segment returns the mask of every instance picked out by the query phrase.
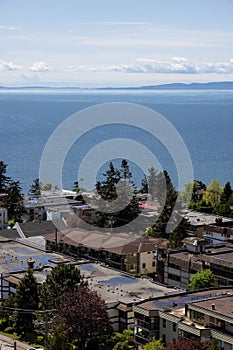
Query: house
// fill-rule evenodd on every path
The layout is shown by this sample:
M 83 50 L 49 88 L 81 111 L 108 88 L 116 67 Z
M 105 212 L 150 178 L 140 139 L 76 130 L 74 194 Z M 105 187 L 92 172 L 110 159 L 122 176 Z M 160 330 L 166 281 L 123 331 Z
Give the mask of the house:
M 179 295 L 165 296 L 142 302 L 134 306 L 135 322 L 135 338 L 137 349 L 141 350 L 146 343 L 153 337 L 161 340 L 166 345 L 176 339 L 180 336 L 185 338 L 196 337 L 204 341 L 214 338 L 218 341 L 223 350 L 232 350 L 233 340 L 233 316 L 232 312 L 233 288 L 227 289 L 212 289 L 203 291 L 179 293 Z

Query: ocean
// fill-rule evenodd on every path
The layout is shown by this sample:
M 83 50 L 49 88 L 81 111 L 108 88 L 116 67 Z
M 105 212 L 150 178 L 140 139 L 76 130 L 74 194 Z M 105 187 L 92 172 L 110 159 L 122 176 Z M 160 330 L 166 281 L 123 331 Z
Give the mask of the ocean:
M 152 109 L 163 115 L 176 129 L 183 139 L 191 157 L 194 173 L 194 179 L 200 180 L 208 185 L 213 178 L 218 179 L 223 185 L 228 181 L 233 182 L 233 91 L 207 90 L 118 90 L 110 89 L 103 90 L 35 89 L 9 90 L 1 89 L 0 94 L 0 159 L 8 164 L 8 176 L 20 181 L 24 194 L 28 193 L 29 188 L 35 178 L 39 177 L 39 166 L 43 150 L 49 138 L 57 127 L 67 118 L 76 112 L 88 107 L 104 103 L 115 102 L 124 102 L 135 103 Z M 132 139 L 143 145 L 155 154 L 162 168 L 168 171 L 175 185 L 177 184 L 176 168 L 173 160 L 167 149 L 151 136 L 145 136 L 136 128 L 119 125 L 106 125 L 86 133 L 72 146 L 65 159 L 63 167 L 63 188 L 72 189 L 73 182 L 77 180 L 77 173 L 80 162 L 91 149 L 103 141 L 115 138 L 125 138 Z M 136 185 L 139 187 L 143 173 L 134 163 L 129 161 Z M 99 178 L 107 167 L 100 164 Z

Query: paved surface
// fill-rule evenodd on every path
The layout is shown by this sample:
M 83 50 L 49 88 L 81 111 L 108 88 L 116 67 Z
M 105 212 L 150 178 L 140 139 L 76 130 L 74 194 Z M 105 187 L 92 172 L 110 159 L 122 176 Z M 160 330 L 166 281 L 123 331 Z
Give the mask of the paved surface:
M 0 350 L 10 350 L 14 349 L 14 344 L 15 340 L 12 339 L 8 337 L 1 334 L 0 335 Z M 19 350 L 28 350 L 32 348 L 32 346 L 26 344 L 17 340 L 16 339 L 16 349 Z

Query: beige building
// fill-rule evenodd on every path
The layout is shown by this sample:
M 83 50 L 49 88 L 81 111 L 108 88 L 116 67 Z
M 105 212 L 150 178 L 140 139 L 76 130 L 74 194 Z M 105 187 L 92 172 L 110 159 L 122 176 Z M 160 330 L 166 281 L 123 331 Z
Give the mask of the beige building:
M 96 231 L 86 231 L 79 229 L 68 229 L 57 233 L 56 238 L 54 234 L 50 234 L 46 236 L 46 248 L 52 250 L 56 248 L 61 251 L 66 250 L 67 253 L 78 258 L 84 258 L 95 261 L 99 261 L 111 267 L 137 275 L 144 274 L 148 274 L 155 275 L 157 270 L 157 250 L 162 247 L 166 248 L 168 240 L 159 238 L 155 238 L 127 233 L 121 233 L 107 234 Z

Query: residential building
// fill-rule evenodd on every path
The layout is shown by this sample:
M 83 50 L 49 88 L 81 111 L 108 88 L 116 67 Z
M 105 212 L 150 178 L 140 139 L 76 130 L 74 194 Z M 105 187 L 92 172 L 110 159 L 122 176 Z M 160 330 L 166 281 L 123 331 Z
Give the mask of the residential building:
M 107 234 L 95 231 L 86 231 L 79 229 L 68 229 L 57 233 L 56 237 L 52 234 L 46 235 L 46 243 L 47 249 L 57 249 L 62 250 L 66 249 L 67 253 L 78 258 L 84 258 L 102 262 L 111 267 L 137 275 L 138 274 L 156 274 L 157 268 L 157 250 L 163 247 L 165 248 L 168 242 L 166 239 L 147 237 L 134 234 L 123 233 L 117 234 Z
M 233 301 L 233 288 L 228 289 L 213 289 L 206 291 L 188 292 L 166 297 L 166 296 L 143 302 L 134 306 L 135 320 L 135 338 L 137 349 L 142 349 L 143 345 L 147 343 L 153 336 L 159 339 L 166 345 L 176 339 L 180 336 L 185 338 L 196 337 L 204 341 L 214 338 L 218 341 L 223 350 L 233 350 L 233 316 L 232 311 Z
M 213 245 L 220 244 L 233 243 L 233 224 L 231 223 L 225 223 L 221 221 L 217 224 L 219 225 L 214 224 L 205 226 L 203 236 L 206 240 L 208 244 Z

